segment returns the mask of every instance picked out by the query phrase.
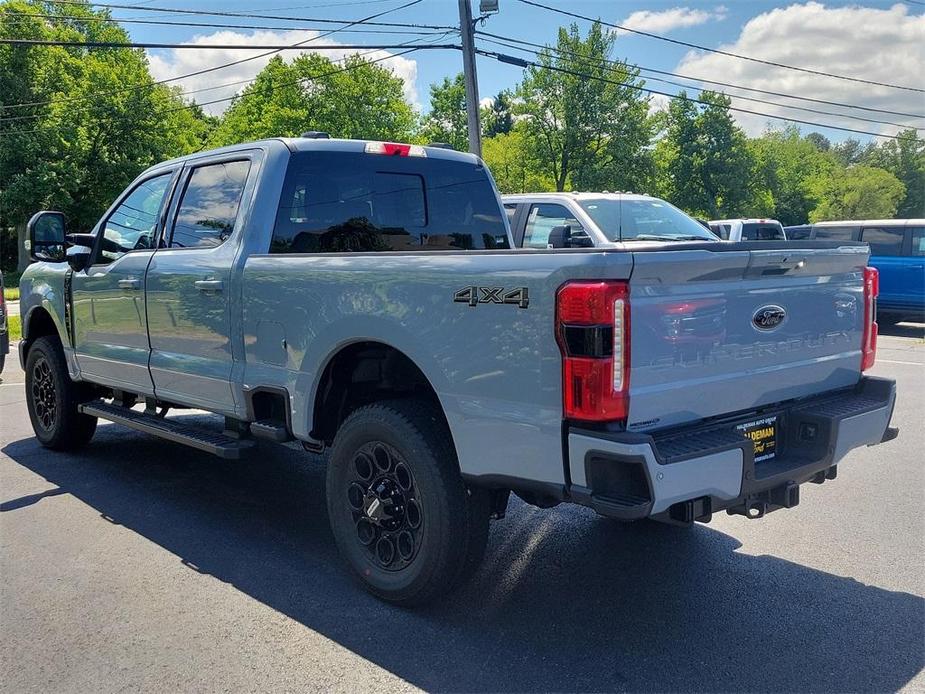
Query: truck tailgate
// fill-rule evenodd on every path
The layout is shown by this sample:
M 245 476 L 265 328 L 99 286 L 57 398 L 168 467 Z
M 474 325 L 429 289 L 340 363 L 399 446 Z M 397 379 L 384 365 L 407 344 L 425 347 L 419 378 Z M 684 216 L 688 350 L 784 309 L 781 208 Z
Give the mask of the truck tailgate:
M 754 408 L 854 384 L 859 380 L 864 313 L 863 268 L 867 262 L 867 249 L 860 245 L 831 248 L 780 248 L 777 243 L 773 249 L 752 250 L 730 247 L 722 252 L 703 250 L 666 250 L 635 253 L 630 286 L 631 326 L 631 366 L 628 429 L 652 430 Z

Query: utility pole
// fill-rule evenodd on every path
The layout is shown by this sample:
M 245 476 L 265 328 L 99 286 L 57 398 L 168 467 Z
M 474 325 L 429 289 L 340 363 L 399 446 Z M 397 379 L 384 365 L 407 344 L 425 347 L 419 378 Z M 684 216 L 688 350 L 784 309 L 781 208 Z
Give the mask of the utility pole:
M 470 0 L 458 0 L 463 61 L 463 67 L 465 82 L 469 147 L 469 152 L 481 157 L 481 141 L 478 85 L 476 67 L 474 37 L 474 24 Z

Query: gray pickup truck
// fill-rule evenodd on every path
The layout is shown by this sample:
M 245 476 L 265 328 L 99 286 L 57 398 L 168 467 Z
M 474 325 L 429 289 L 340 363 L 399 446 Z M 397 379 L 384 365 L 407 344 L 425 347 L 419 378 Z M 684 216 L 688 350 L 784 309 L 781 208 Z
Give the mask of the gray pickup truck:
M 29 412 L 36 436 L 48 448 L 65 451 L 90 442 L 99 418 L 229 458 L 245 457 L 257 439 L 299 442 L 311 452 L 327 451 L 326 496 L 333 535 L 352 572 L 377 596 L 401 604 L 421 603 L 452 587 L 477 566 L 485 550 L 489 519 L 503 517 L 511 491 L 538 507 L 574 502 L 621 521 L 653 519 L 685 526 L 723 510 L 751 518 L 798 504 L 800 484 L 835 479 L 837 465 L 851 449 L 889 438 L 895 383 L 862 374 L 875 360 L 877 280 L 864 245 L 837 242 L 745 243 L 639 241 L 630 248 L 514 249 L 509 225 L 488 169 L 474 156 L 432 147 L 334 139 L 310 134 L 199 153 L 151 167 L 130 184 L 90 233 L 66 234 L 61 213 L 40 211 L 28 224 L 33 263 L 20 280 L 24 338 L 19 345 Z M 166 416 L 168 410 L 190 408 L 220 415 L 213 430 L 200 417 Z

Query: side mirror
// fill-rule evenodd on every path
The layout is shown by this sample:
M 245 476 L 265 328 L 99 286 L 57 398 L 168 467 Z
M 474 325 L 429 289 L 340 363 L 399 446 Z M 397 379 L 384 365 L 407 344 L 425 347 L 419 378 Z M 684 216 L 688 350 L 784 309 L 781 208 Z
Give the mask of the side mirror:
M 54 211 L 42 211 L 35 214 L 29 221 L 27 225 L 27 250 L 32 261 L 60 262 L 65 260 L 65 225 L 63 213 Z
M 561 225 L 552 228 L 547 239 L 547 248 L 565 248 L 569 247 L 571 236 L 571 227 L 568 225 Z

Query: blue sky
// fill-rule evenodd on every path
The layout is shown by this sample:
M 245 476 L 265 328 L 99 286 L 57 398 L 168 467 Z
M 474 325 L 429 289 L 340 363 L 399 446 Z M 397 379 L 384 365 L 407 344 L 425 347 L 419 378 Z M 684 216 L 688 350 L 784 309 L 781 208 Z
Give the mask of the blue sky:
M 865 4 L 838 2 L 777 3 L 763 0 L 714 2 L 659 0 L 632 3 L 619 0 L 542 0 L 547 4 L 616 23 L 627 24 L 672 38 L 786 63 L 886 82 L 920 86 L 925 56 L 925 8 L 908 3 L 870 1 Z M 925 113 L 925 95 L 797 73 L 690 50 L 670 43 L 623 33 L 617 37 L 615 56 L 637 65 L 721 80 L 752 87 L 871 107 L 913 113 Z M 401 0 L 350 1 L 331 6 L 333 0 L 266 0 L 260 4 L 252 0 L 147 0 L 139 5 L 275 14 L 319 18 L 358 18 L 403 4 Z M 304 37 L 302 33 L 266 32 L 125 24 L 134 39 L 141 41 L 179 42 L 291 43 Z M 501 11 L 484 22 L 483 30 L 540 43 L 554 42 L 557 28 L 569 19 L 513 0 L 500 0 Z M 385 62 L 408 80 L 408 95 L 426 110 L 429 85 L 461 70 L 461 55 L 456 51 L 425 51 Z M 186 51 L 152 51 L 152 68 L 158 77 L 172 76 L 255 53 L 242 47 L 238 52 Z M 389 14 L 381 20 L 447 25 L 458 23 L 457 0 L 427 0 L 413 7 Z M 518 82 L 521 69 L 479 57 L 478 66 L 481 96 L 489 96 Z M 886 133 L 896 132 L 898 127 L 736 101 L 743 108 Z M 192 89 L 252 77 L 263 63 L 255 61 L 237 69 L 213 73 L 203 81 L 190 80 L 183 88 Z M 925 125 L 925 120 L 793 102 L 789 103 L 905 124 Z M 343 44 L 406 40 L 410 37 L 339 33 L 330 38 Z M 135 10 L 114 10 L 116 18 L 156 18 L 202 20 Z M 739 114 L 740 123 L 753 135 L 767 126 L 768 118 Z M 244 24 L 281 25 L 287 22 L 215 17 L 215 22 Z M 818 129 L 836 141 L 852 135 L 838 131 L 804 126 L 805 131 Z M 232 93 L 241 86 L 205 93 L 199 100 Z M 650 81 L 651 88 L 674 92 L 676 88 Z M 750 95 L 780 102 L 775 96 Z

